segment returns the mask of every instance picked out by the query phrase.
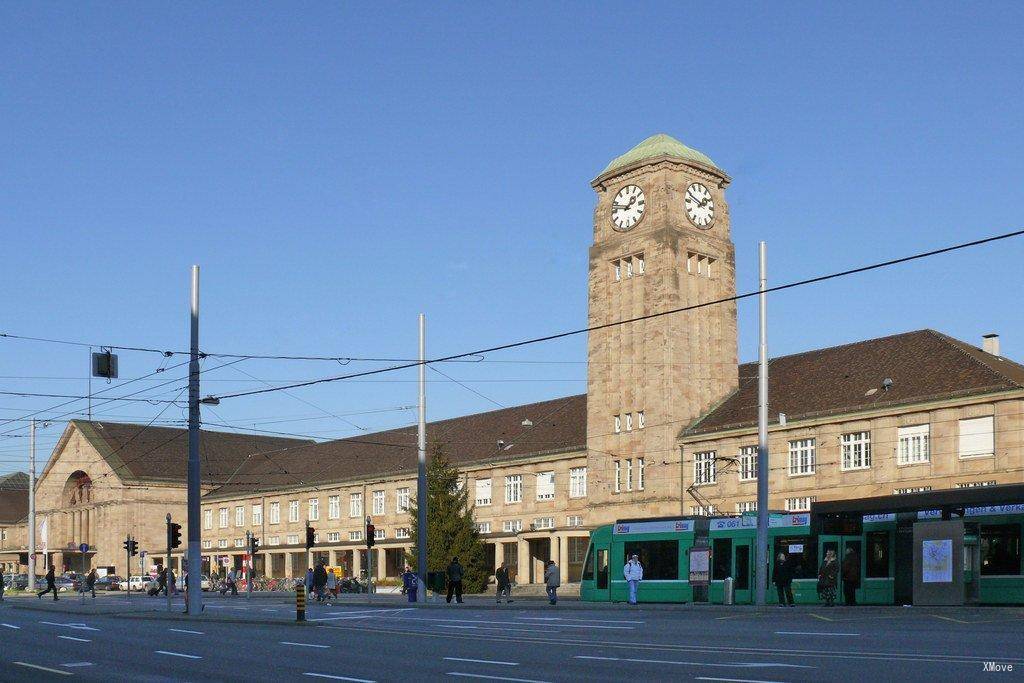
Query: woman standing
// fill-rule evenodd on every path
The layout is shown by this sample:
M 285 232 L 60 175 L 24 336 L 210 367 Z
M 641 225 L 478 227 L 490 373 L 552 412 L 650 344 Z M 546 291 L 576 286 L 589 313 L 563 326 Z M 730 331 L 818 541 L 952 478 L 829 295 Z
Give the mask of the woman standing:
M 773 572 L 773 582 L 777 587 L 779 607 L 794 606 L 794 599 L 792 590 L 793 570 L 789 562 L 785 553 L 780 552 L 777 557 Z
M 839 566 L 836 557 L 835 551 L 830 549 L 826 551 L 825 557 L 819 570 L 818 579 L 818 591 L 820 596 L 824 599 L 827 606 L 834 606 L 837 587 Z

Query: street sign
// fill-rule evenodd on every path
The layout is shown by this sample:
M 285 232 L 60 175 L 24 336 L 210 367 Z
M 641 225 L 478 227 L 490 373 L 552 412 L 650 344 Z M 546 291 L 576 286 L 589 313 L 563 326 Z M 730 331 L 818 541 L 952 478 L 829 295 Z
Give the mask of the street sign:
M 79 546 L 79 551 L 84 554 L 84 553 L 88 552 L 89 548 L 89 544 L 83 543 Z
M 36 553 L 32 553 L 30 556 L 30 560 L 34 561 L 37 559 L 37 555 Z
M 147 554 L 147 551 L 143 550 L 139 552 L 141 558 L 145 558 Z

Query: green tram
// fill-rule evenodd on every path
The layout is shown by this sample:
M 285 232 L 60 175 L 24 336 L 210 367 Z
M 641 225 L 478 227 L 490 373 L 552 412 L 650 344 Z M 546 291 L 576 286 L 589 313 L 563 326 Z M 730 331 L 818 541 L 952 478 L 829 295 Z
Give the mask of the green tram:
M 644 568 L 644 579 L 637 588 L 639 602 L 724 602 L 724 579 L 732 577 L 735 604 L 752 604 L 755 592 L 756 514 L 724 517 L 692 517 L 625 520 L 596 528 L 592 533 L 581 580 L 581 600 L 626 602 L 627 590 L 622 568 L 630 555 L 637 554 Z M 841 561 L 849 547 L 860 557 L 860 585 L 856 592 L 858 604 L 913 604 L 914 565 L 912 532 L 915 526 L 950 518 L 949 514 L 936 509 L 910 512 L 862 514 L 852 523 L 848 514 L 842 519 L 809 513 L 772 513 L 769 518 L 768 542 L 771 559 L 783 552 L 794 567 L 793 593 L 797 604 L 818 604 L 817 572 L 826 551 L 833 550 Z M 1024 604 L 1024 570 L 1020 545 L 1024 530 L 1024 503 L 959 508 L 963 522 L 962 544 L 956 546 L 964 571 L 955 573 L 967 588 L 967 602 L 986 604 Z M 689 556 L 691 547 L 710 548 L 710 586 L 690 586 Z M 770 583 L 766 592 L 768 602 L 777 603 L 776 591 Z

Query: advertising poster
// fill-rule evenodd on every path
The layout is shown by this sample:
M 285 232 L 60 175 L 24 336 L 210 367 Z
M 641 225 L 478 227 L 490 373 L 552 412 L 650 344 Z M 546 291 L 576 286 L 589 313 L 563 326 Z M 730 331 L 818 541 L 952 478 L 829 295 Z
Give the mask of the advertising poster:
M 953 571 L 952 556 L 952 540 L 948 539 L 922 540 L 922 583 L 951 583 Z
M 710 548 L 706 547 L 694 547 L 690 549 L 689 560 L 689 582 L 691 585 L 702 586 L 708 585 L 710 581 Z

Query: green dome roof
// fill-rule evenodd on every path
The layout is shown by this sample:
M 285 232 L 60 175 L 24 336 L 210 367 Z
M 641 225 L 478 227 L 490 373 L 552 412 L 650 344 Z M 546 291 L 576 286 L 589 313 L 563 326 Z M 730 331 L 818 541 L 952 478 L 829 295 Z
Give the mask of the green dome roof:
M 709 166 L 713 168 L 718 168 L 711 159 L 702 153 L 689 147 L 672 137 L 663 133 L 654 135 L 646 139 L 624 154 L 616 158 L 604 169 L 600 175 L 604 175 L 614 170 L 625 167 L 642 160 L 664 156 L 675 157 Z

